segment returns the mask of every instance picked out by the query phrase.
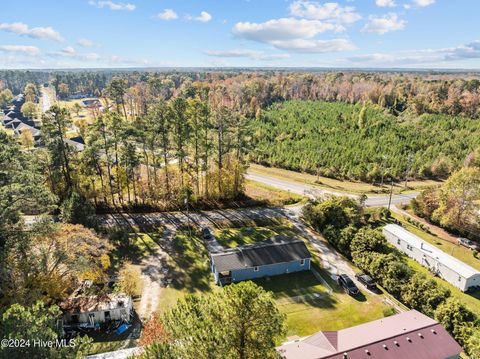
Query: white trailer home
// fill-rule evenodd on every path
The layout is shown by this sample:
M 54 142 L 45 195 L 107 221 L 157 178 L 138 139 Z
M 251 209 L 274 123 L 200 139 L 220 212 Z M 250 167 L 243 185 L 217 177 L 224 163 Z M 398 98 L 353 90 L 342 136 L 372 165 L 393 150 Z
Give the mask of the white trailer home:
M 65 324 L 72 325 L 82 325 L 92 327 L 101 323 L 112 321 L 122 321 L 129 322 L 133 311 L 132 298 L 125 294 L 121 293 L 117 294 L 90 296 L 69 298 L 60 304 L 60 307 L 64 313 L 63 318 Z
M 425 241 L 400 226 L 393 224 L 388 224 L 383 228 L 383 232 L 388 242 L 427 268 L 432 272 L 456 287 L 465 292 L 471 287 L 480 286 L 480 272 Z

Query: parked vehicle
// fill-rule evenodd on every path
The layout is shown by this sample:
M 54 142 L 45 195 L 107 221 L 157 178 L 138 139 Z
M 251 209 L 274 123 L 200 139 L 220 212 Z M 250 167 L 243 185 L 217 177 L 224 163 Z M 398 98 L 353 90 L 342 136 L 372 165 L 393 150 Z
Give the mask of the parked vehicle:
M 364 273 L 357 273 L 355 276 L 356 279 L 361 283 L 371 290 L 376 289 L 376 283 L 374 279 L 368 275 Z
M 470 249 L 474 250 L 478 250 L 480 248 L 478 244 L 471 240 L 464 238 L 461 237 L 457 239 L 457 242 L 458 244 Z
M 342 274 L 338 276 L 337 280 L 339 285 L 343 287 L 346 293 L 353 296 L 353 295 L 357 295 L 359 293 L 359 289 L 358 288 L 353 281 L 349 276 L 345 274 Z
M 209 228 L 208 227 L 204 227 L 203 229 L 202 227 L 202 236 L 204 240 L 209 241 L 213 239 L 213 236 Z

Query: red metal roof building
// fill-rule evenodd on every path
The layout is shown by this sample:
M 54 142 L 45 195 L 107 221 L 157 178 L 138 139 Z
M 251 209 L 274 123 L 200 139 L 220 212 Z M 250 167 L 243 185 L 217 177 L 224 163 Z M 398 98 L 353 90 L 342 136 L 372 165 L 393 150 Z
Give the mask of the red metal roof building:
M 461 347 L 439 323 L 415 310 L 406 312 L 338 331 L 322 331 L 300 340 L 285 343 L 276 349 L 283 359 L 373 359 L 377 358 L 386 359 L 448 359 L 459 358 L 459 354 L 463 351 Z

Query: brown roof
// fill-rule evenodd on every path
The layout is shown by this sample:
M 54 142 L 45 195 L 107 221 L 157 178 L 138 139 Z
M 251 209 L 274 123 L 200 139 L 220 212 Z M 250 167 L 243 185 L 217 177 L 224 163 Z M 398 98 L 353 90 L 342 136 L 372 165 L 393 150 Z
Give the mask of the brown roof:
M 459 354 L 463 350 L 441 325 L 432 319 L 414 310 L 335 332 L 319 332 L 303 340 L 287 343 L 276 349 L 287 359 L 322 359 L 326 358 L 339 359 L 379 358 L 386 359 L 402 358 L 421 359 L 430 359 L 445 358 Z

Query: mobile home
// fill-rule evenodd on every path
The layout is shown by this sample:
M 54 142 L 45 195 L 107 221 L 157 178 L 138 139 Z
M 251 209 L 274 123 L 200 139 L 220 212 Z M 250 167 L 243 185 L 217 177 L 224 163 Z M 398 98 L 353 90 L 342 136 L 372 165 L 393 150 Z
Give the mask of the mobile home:
M 388 242 L 400 250 L 437 275 L 464 292 L 473 287 L 480 286 L 480 272 L 425 241 L 400 226 L 393 224 L 388 224 L 383 228 L 383 232 Z

